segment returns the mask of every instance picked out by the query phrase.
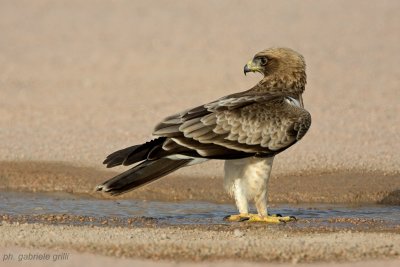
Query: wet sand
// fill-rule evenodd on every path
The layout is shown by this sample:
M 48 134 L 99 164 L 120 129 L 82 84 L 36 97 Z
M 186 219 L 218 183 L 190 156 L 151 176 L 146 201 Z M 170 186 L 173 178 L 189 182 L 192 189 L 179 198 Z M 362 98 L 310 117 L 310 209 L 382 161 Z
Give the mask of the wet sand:
M 116 264 L 147 264 L 151 266 L 168 266 L 171 260 L 182 264 L 205 261 L 207 265 L 231 264 L 231 260 L 238 260 L 231 266 L 248 266 L 249 262 L 290 263 L 312 263 L 316 266 L 322 262 L 360 262 L 366 266 L 374 266 L 374 264 L 397 264 L 400 253 L 400 229 L 398 224 L 382 220 L 333 217 L 325 219 L 302 219 L 296 222 L 279 225 L 269 225 L 253 223 L 207 224 L 172 225 L 167 222 L 150 217 L 132 217 L 124 218 L 112 216 L 103 217 L 79 216 L 60 213 L 56 214 L 20 215 L 0 214 L 0 252 L 7 253 L 12 246 L 17 251 L 33 251 L 34 249 L 46 252 L 56 249 L 63 252 L 69 251 L 75 260 L 68 260 L 68 264 L 81 260 L 89 260 L 88 265 L 97 266 L 103 258 L 94 258 L 86 253 L 110 257 L 130 258 L 126 260 L 118 260 Z M 93 183 L 113 173 L 105 173 L 92 168 L 70 166 L 58 163 L 19 162 L 3 163 L 1 177 L 8 189 L 27 191 L 67 191 L 73 194 L 103 197 L 91 191 Z M 205 178 L 189 179 L 182 188 L 194 186 L 203 194 L 175 193 L 182 189 L 181 178 L 173 176 L 123 197 L 151 200 L 201 199 L 210 201 L 215 200 L 220 202 L 231 201 L 222 190 L 221 180 L 217 181 Z M 370 193 L 367 198 L 356 198 L 355 196 L 365 194 L 361 191 L 349 192 L 347 198 L 335 198 L 320 191 L 315 192 L 315 186 L 325 186 L 331 194 L 347 192 L 337 185 L 325 181 L 326 176 L 322 175 L 318 179 L 304 180 L 296 191 L 297 196 L 306 197 L 295 201 L 307 200 L 319 202 L 326 197 L 326 202 L 356 203 L 361 200 L 371 203 L 382 202 L 382 198 L 370 198 L 379 195 L 377 191 L 370 191 L 374 187 L 369 184 L 362 188 L 367 188 Z M 208 181 L 207 186 L 220 184 L 221 189 L 202 188 L 199 179 Z M 279 202 L 279 192 L 286 193 L 276 188 L 271 200 Z M 283 177 L 281 185 L 290 185 L 291 179 Z M 370 178 L 378 184 L 383 179 Z M 7 265 L 14 266 L 21 263 L 7 262 Z M 29 189 L 21 185 L 31 184 Z M 340 175 L 332 177 L 340 180 Z M 54 177 L 61 182 L 56 184 Z M 77 187 L 70 184 L 83 186 Z
M 1 179 L 0 190 L 10 190 L 44 192 L 60 191 L 78 194 L 88 194 L 95 197 L 101 198 L 120 199 L 129 198 L 147 200 L 172 201 L 198 200 L 222 203 L 232 203 L 232 198 L 223 190 L 223 177 L 169 175 L 169 176 L 139 189 L 117 197 L 112 197 L 94 191 L 95 186 L 105 180 L 117 174 L 116 172 L 99 170 L 91 167 L 80 167 L 61 163 L 43 162 L 0 162 L 0 175 Z M 269 199 L 271 203 L 346 203 L 385 204 L 400 205 L 400 175 L 384 175 L 380 173 L 360 173 L 354 172 L 350 173 L 342 172 L 314 174 L 310 172 L 301 176 L 295 175 L 272 175 L 270 182 L 270 192 Z

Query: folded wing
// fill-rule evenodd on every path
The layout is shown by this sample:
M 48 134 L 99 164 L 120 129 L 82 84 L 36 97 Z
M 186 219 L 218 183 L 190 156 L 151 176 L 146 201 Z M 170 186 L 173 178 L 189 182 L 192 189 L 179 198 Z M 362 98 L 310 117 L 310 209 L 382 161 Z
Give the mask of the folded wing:
M 97 186 L 96 190 L 103 191 L 113 194 L 120 194 L 136 188 L 155 180 L 182 167 L 199 162 L 196 158 L 215 159 L 235 159 L 253 156 L 270 157 L 286 149 L 302 138 L 307 131 L 311 123 L 310 113 L 282 96 L 276 96 L 255 94 L 251 95 L 242 93 L 229 96 L 202 106 L 197 107 L 166 118 L 155 127 L 154 133 L 158 138 L 149 142 L 119 150 L 109 155 L 104 162 L 109 167 L 139 163 L 131 169 Z
M 286 98 L 280 95 L 252 94 L 246 92 L 239 94 L 231 95 L 210 103 L 167 117 L 155 127 L 153 135 L 167 138 L 160 149 L 152 151 L 149 157 L 157 158 L 173 154 L 180 154 L 189 156 L 219 159 L 228 159 L 252 156 L 272 156 L 289 147 L 302 138 L 310 126 L 311 122 L 310 114 L 304 109 L 284 99 Z

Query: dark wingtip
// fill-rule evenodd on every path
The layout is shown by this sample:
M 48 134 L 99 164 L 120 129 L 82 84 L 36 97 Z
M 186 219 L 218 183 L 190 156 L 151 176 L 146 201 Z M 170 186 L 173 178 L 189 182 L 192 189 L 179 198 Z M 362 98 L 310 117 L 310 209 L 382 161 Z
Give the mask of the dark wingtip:
M 95 186 L 95 191 L 99 192 L 103 192 L 108 194 L 112 196 L 117 196 L 123 193 L 124 192 L 122 192 L 118 190 L 114 190 L 110 188 L 109 188 L 103 184 L 102 184 Z
M 110 168 L 121 165 L 125 159 L 124 157 L 119 156 L 115 156 L 109 155 L 103 162 L 103 164 L 106 165 L 107 168 Z
M 99 184 L 101 185 L 97 185 L 94 189 L 96 191 L 103 191 L 103 184 Z
M 106 157 L 106 158 L 102 163 L 102 164 L 107 165 L 109 165 L 112 160 L 116 158 L 111 156 L 113 155 L 110 155 Z
M 110 168 L 115 167 L 120 165 L 121 164 L 114 163 L 114 164 L 111 162 L 106 164 L 106 168 Z

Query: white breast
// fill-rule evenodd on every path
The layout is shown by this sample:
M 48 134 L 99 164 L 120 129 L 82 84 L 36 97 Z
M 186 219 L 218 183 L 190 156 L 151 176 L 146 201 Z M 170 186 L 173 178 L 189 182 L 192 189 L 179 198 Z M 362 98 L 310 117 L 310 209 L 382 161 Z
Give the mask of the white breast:
M 264 191 L 267 187 L 267 183 L 272 167 L 273 157 L 269 158 L 259 158 L 253 157 L 249 158 L 235 160 L 225 160 L 225 174 L 224 185 L 226 189 L 231 195 L 234 189 L 234 186 L 241 186 L 248 199 L 253 198 L 257 195 Z

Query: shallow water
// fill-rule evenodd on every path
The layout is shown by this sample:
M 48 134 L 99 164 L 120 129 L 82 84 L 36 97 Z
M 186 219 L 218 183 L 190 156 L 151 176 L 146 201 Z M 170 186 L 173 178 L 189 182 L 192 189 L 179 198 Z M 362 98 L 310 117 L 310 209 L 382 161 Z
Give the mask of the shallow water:
M 227 215 L 236 213 L 236 209 L 234 205 L 228 204 L 219 204 L 204 202 L 166 202 L 131 200 L 106 200 L 64 193 L 38 193 L 16 192 L 0 192 L 0 213 L 11 215 L 30 215 L 53 214 L 64 214 L 82 216 L 89 216 L 97 218 L 110 216 L 122 218 L 141 217 L 149 217 L 164 221 L 169 224 L 191 224 L 196 223 L 219 224 L 224 223 L 222 219 Z M 269 209 L 269 213 L 278 213 L 284 216 L 289 215 L 295 216 L 299 219 L 319 219 L 342 218 L 377 219 L 397 224 L 400 223 L 400 206 L 372 205 L 306 204 L 297 205 L 293 204 L 288 205 L 282 204 L 274 205 Z

